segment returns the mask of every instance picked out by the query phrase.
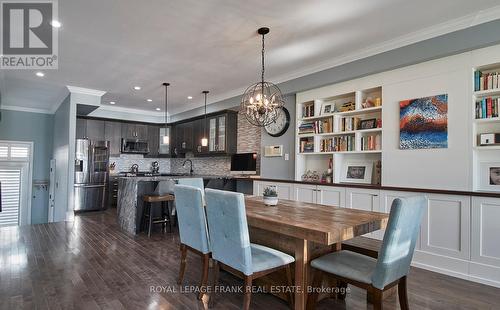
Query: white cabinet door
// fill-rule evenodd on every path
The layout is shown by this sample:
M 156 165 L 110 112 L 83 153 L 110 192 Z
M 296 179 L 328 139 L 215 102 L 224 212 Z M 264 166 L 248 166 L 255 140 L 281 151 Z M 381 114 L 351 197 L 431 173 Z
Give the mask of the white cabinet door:
M 263 181 L 254 181 L 254 185 L 253 194 L 256 196 L 262 196 L 263 192 L 265 188 L 270 187 L 274 188 L 277 192 L 279 200 L 280 199 L 285 199 L 289 200 L 293 199 L 292 194 L 293 183 L 283 183 Z
M 301 184 L 294 184 L 293 189 L 293 197 L 292 199 L 297 201 L 309 203 L 316 203 L 317 199 L 316 200 L 317 192 L 317 186 L 315 185 Z
M 466 259 L 470 258 L 470 196 L 445 195 L 439 194 L 427 194 L 428 198 L 428 202 L 421 227 L 421 250 L 423 251 L 455 258 Z
M 345 207 L 345 188 L 343 187 L 323 186 L 319 185 L 321 186 L 317 186 L 317 196 L 316 203 L 321 204 L 332 206 L 341 207 Z
M 420 193 L 422 194 L 417 193 L 397 191 L 380 191 L 380 208 L 379 212 L 390 213 L 391 207 L 393 202 L 396 198 L 400 198 L 416 196 L 421 195 L 427 195 L 424 193 Z M 378 239 L 382 240 L 385 230 L 381 230 L 374 233 L 374 237 Z M 418 237 L 415 248 L 416 250 L 420 249 L 420 237 Z
M 472 197 L 472 242 L 471 257 L 472 261 L 496 266 L 500 266 L 500 199 L 496 198 Z
M 346 188 L 346 207 L 356 209 L 370 211 L 379 211 L 380 199 L 379 200 L 380 190 L 365 189 L 359 188 Z

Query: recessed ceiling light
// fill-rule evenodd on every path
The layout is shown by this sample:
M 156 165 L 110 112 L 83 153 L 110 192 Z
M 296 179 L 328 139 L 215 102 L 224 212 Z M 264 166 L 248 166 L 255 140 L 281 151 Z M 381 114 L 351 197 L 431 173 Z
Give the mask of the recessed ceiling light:
M 56 20 L 52 20 L 50 23 L 51 26 L 55 28 L 59 28 L 63 25 L 58 21 Z
M 115 105 L 117 103 L 115 101 L 111 101 L 109 102 L 111 105 Z
M 187 99 L 190 100 L 194 98 L 192 96 L 188 96 Z
M 45 74 L 42 72 L 36 72 L 36 76 L 40 77 L 44 77 Z
M 141 90 L 141 87 L 139 86 L 134 86 L 134 88 L 133 86 L 134 90 Z
M 152 102 L 154 100 L 150 99 L 147 99 L 147 102 Z
M 161 109 L 160 108 L 156 108 L 156 111 L 161 111 Z

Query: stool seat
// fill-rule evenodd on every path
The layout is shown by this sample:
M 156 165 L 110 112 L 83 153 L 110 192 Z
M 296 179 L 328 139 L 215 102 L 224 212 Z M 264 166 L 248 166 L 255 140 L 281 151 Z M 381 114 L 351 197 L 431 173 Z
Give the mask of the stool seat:
M 174 201 L 175 199 L 174 195 L 168 194 L 166 195 L 144 195 L 143 197 L 143 201 L 146 202 L 152 203 L 157 202 L 165 202 Z

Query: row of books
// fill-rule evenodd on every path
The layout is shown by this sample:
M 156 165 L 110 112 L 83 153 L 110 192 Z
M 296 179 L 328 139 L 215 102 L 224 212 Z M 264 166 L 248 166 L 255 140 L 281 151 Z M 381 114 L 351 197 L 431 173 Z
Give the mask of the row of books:
M 380 150 L 381 148 L 381 136 L 379 135 L 368 135 L 370 136 L 365 136 L 361 137 L 361 150 Z
M 483 100 L 476 101 L 475 111 L 475 115 L 476 119 L 483 119 L 488 118 L 499 117 L 499 103 L 500 99 L 499 97 L 495 98 L 490 97 L 486 98 L 481 99 Z
M 496 89 L 500 88 L 500 74 L 497 72 L 482 73 L 481 71 L 475 71 L 474 74 L 474 90 L 477 91 Z
M 340 131 L 351 131 L 359 129 L 361 120 L 359 117 L 345 117 L 341 119 L 340 126 Z
M 332 118 L 329 118 L 325 119 L 312 122 L 303 122 L 299 127 L 299 134 L 308 134 L 315 133 L 313 134 L 326 133 L 331 133 L 333 129 L 333 120 Z
M 302 153 L 314 152 L 314 138 L 301 138 L 300 141 L 299 151 Z
M 335 137 L 326 139 L 322 139 L 320 142 L 320 152 L 327 152 L 350 151 L 354 151 L 355 149 L 355 137 L 353 136 L 342 136 L 338 137 Z
M 302 111 L 302 117 L 313 117 L 314 115 L 314 103 L 312 100 L 311 102 L 307 102 L 303 104 Z

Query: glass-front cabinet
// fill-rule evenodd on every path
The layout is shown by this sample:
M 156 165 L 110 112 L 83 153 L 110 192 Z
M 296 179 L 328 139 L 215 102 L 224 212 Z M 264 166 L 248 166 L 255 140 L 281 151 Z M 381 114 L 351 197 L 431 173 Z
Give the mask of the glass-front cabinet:
M 228 141 L 228 134 L 230 137 L 232 133 L 228 131 L 236 131 L 236 116 L 232 114 L 224 114 L 220 115 L 214 116 L 208 119 L 209 137 L 209 145 L 208 149 L 210 153 L 229 153 L 236 152 L 228 149 L 228 143 L 232 142 L 234 141 Z M 232 118 L 234 125 L 229 128 L 228 126 L 228 118 Z
M 159 154 L 166 155 L 170 154 L 170 142 L 172 138 L 171 135 L 171 129 L 170 127 L 164 128 L 166 127 L 160 127 L 159 132 Z M 165 135 L 169 136 L 169 143 L 163 143 L 165 142 L 163 138 Z
M 217 148 L 216 147 L 218 141 L 217 134 L 218 133 L 217 128 L 217 119 L 215 116 L 214 118 L 210 118 L 208 122 L 209 124 L 209 137 L 208 146 L 209 152 L 216 152 Z

